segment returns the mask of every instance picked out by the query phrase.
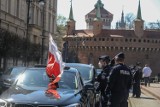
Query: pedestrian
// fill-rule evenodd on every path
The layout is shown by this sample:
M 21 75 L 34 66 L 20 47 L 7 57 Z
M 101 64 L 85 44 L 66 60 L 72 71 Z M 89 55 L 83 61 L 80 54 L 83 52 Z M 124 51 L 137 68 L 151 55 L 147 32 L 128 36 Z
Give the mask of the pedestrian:
M 133 70 L 133 92 L 132 97 L 140 98 L 141 93 L 140 84 L 142 77 L 142 67 L 141 69 L 140 64 L 142 63 L 138 62 L 137 61 L 136 65 Z
M 145 85 L 146 87 L 148 83 L 148 86 L 150 86 L 150 78 L 152 71 L 148 64 L 145 64 L 145 66 L 142 71 L 143 72 L 143 76 Z
M 102 107 L 106 107 L 108 103 L 108 98 L 106 94 L 106 90 L 108 85 L 108 78 L 110 71 L 110 65 L 109 67 L 110 57 L 108 55 L 104 55 L 99 57 L 99 63 L 98 61 L 99 68 L 103 69 L 102 70 L 101 73 L 97 76 L 97 80 L 99 83 L 99 85 L 96 90 L 98 93 L 100 90 L 101 94 L 102 102 Z
M 109 88 L 111 92 L 110 101 L 110 107 L 128 107 L 128 102 L 127 102 L 129 95 L 129 89 L 131 88 L 132 80 L 132 75 L 130 70 L 124 63 L 125 56 L 123 52 L 118 53 L 115 57 L 115 64 L 111 70 L 109 78 Z

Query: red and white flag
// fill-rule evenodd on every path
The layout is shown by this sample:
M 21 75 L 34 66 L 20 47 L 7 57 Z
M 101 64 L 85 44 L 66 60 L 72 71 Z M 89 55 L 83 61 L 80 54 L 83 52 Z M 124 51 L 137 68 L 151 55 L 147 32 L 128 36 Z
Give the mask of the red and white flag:
M 59 99 L 60 97 L 60 96 L 57 91 L 56 92 L 57 87 L 56 83 L 59 82 L 60 79 L 63 72 L 64 64 L 63 64 L 61 52 L 59 51 L 57 46 L 52 37 L 50 33 L 49 36 L 49 48 L 48 57 L 48 61 L 46 69 L 46 72 L 49 78 L 54 80 L 50 83 L 49 82 L 48 88 L 46 92 L 48 93 L 52 93 L 55 97 L 55 98 Z
M 57 46 L 52 37 L 50 33 L 49 35 L 49 50 L 48 57 L 48 61 L 47 65 L 46 70 L 47 73 L 50 78 L 54 76 L 56 79 L 57 75 L 59 78 L 63 72 L 64 64 L 63 64 L 61 52 L 59 51 Z

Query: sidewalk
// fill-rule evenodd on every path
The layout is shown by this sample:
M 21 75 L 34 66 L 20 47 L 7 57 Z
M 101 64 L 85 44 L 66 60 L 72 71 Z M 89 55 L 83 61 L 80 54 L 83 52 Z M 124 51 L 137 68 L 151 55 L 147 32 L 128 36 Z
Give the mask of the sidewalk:
M 132 93 L 130 93 L 129 102 L 129 107 L 160 107 L 160 82 L 159 84 L 157 83 L 152 83 L 151 82 L 150 87 L 146 87 L 143 85 L 141 85 L 141 89 L 142 93 L 140 98 L 135 98 L 131 97 Z
M 143 93 L 143 90 L 150 94 L 159 100 L 160 100 L 160 83 L 152 83 L 151 82 L 150 87 L 146 87 L 143 85 L 141 85 L 141 89 Z
M 129 107 L 160 107 L 160 102 L 158 102 L 155 98 L 148 96 L 147 96 L 143 94 L 142 94 L 140 98 L 137 98 L 129 97 Z

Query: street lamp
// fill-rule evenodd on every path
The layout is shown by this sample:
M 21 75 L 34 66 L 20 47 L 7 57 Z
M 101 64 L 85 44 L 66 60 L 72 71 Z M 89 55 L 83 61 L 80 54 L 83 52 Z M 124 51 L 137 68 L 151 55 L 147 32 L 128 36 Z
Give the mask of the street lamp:
M 30 9 L 30 5 L 32 1 L 33 0 L 26 0 L 27 4 L 28 4 L 27 9 L 27 23 L 26 36 L 26 46 L 25 59 L 25 66 L 29 65 L 27 64 L 28 60 L 28 55 L 29 43 L 28 44 L 29 41 L 29 37 L 30 39 L 29 35 L 28 31 L 29 33 L 29 20 L 30 16 L 29 18 Z
M 28 44 L 30 36 L 29 33 L 29 23 L 30 15 L 29 17 L 30 11 L 30 6 L 32 1 L 33 3 L 33 0 L 26 0 L 27 4 L 28 4 L 27 9 L 27 24 L 26 39 L 26 45 L 25 60 L 25 66 L 27 66 L 28 58 L 29 42 Z M 40 0 L 38 1 L 41 6 L 43 6 L 42 15 L 42 30 L 43 28 L 42 33 L 42 40 L 41 55 L 41 64 L 43 64 L 43 57 L 44 43 L 44 11 L 45 5 L 44 7 L 45 3 L 45 0 Z
M 44 55 L 44 41 L 45 37 L 44 32 L 45 34 L 44 27 L 45 22 L 44 24 L 45 13 L 44 15 L 45 11 L 45 0 L 39 0 L 40 7 L 41 6 L 43 6 L 42 13 L 42 40 L 41 53 L 41 64 L 45 63 L 44 62 L 43 58 L 44 59 L 43 57 Z

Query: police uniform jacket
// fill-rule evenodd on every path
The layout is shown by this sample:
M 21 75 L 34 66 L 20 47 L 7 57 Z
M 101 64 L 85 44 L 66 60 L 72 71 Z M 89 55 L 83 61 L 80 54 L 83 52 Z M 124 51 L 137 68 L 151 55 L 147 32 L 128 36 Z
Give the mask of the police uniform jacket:
M 110 71 L 110 66 L 108 65 L 106 66 L 105 66 L 103 70 L 101 72 L 97 77 L 97 81 L 99 82 L 99 87 L 98 85 L 97 91 L 99 91 L 104 92 L 108 83 L 108 78 Z
M 116 64 L 111 71 L 109 78 L 109 88 L 112 94 L 113 93 L 126 93 L 131 87 L 132 79 L 132 75 L 130 70 L 126 65 L 122 64 Z

